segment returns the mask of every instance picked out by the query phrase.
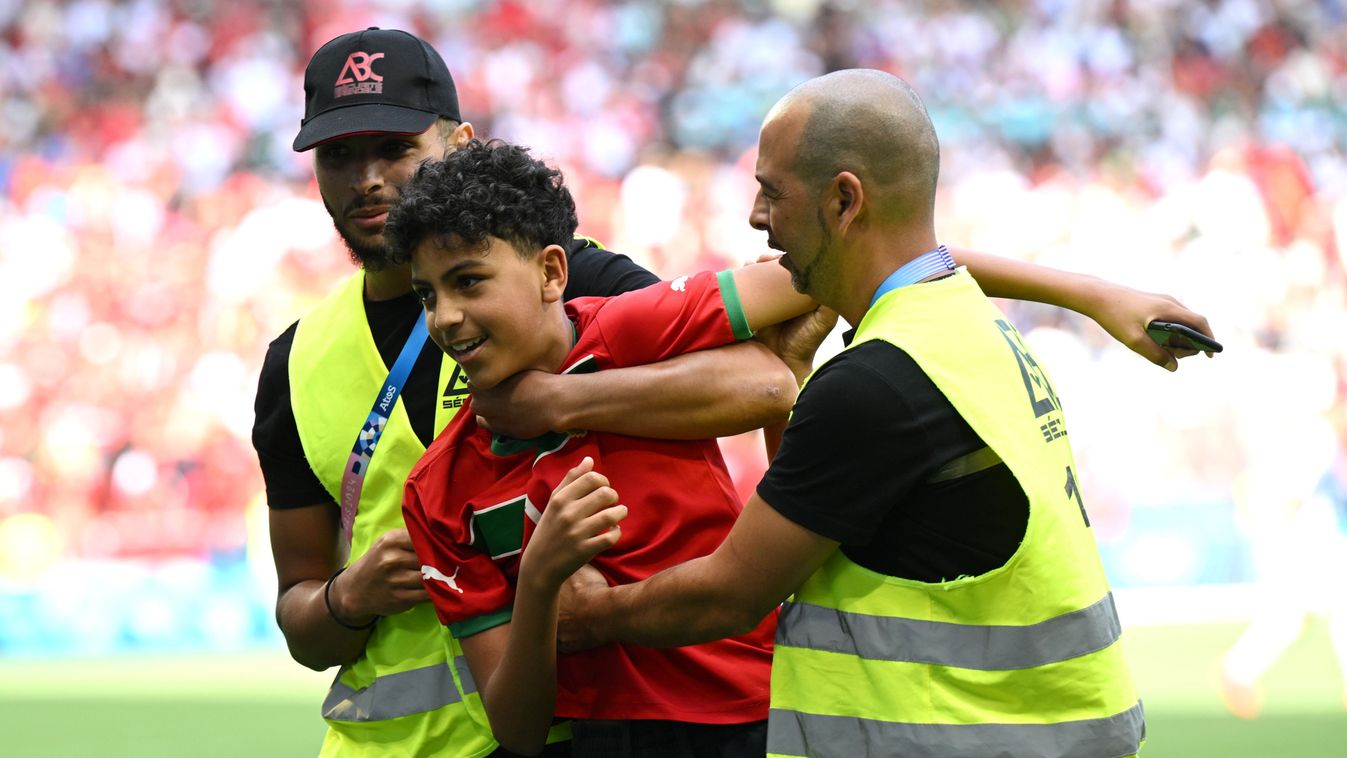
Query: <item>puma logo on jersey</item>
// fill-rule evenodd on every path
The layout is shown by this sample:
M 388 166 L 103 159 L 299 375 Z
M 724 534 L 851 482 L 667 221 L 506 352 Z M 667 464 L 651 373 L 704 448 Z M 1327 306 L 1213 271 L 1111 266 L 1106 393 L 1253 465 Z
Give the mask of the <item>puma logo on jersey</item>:
M 678 278 L 672 281 L 670 286 L 673 291 L 682 292 L 686 291 L 686 284 L 689 277 L 685 275 Z
M 461 569 L 461 566 L 457 567 L 452 575 L 446 575 L 436 568 L 432 566 L 423 564 L 421 567 L 421 573 L 424 580 L 434 580 L 442 582 L 455 591 L 461 594 L 464 592 L 458 585 L 455 578 Z

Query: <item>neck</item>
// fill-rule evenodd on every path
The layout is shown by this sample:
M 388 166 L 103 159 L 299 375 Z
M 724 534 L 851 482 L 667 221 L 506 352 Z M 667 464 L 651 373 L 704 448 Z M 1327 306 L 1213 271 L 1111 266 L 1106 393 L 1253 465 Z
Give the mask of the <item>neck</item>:
M 368 300 L 375 301 L 390 300 L 407 294 L 412 291 L 410 280 L 410 270 L 408 266 L 402 265 L 378 271 L 365 271 L 365 295 Z
M 550 373 L 560 373 L 565 367 L 565 362 L 575 343 L 575 327 L 567 316 L 561 303 L 554 303 L 552 308 L 555 312 L 555 317 L 548 316 L 546 323 L 548 346 L 543 352 L 539 368 Z
M 855 274 L 843 290 L 844 296 L 836 309 L 843 318 L 853 326 L 858 324 L 869 308 L 873 295 L 886 278 L 900 267 L 926 252 L 935 249 L 938 244 L 933 228 L 925 227 L 917 230 L 910 229 L 898 230 L 891 229 L 879 230 L 868 239 L 862 240 L 854 254 Z

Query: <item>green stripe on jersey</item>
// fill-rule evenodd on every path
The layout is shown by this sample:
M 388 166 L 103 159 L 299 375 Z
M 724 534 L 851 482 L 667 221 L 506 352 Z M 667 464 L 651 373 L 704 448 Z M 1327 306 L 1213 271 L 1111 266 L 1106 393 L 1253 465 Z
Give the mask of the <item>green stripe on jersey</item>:
M 733 270 L 724 270 L 717 274 L 718 283 L 735 338 L 741 340 L 749 339 L 754 335 L 747 320 L 733 275 Z
M 451 623 L 446 625 L 454 637 L 462 639 L 506 623 L 510 622 L 512 617 L 512 607 L 508 606 L 498 611 L 478 616 L 459 622 Z
M 471 523 L 473 546 L 495 559 L 510 556 L 521 552 L 524 526 L 526 495 L 479 510 L 474 510 Z

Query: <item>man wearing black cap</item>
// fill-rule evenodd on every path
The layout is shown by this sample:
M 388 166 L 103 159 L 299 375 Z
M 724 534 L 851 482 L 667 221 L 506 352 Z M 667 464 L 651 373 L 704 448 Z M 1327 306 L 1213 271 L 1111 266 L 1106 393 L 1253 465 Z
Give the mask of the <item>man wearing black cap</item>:
M 400 514 L 404 479 L 425 448 L 459 408 L 468 389 L 456 366 L 427 339 L 420 305 L 411 290 L 408 268 L 388 262 L 383 225 L 403 186 L 424 160 L 442 156 L 473 137 L 472 125 L 461 120 L 453 81 L 441 57 L 423 40 L 401 31 L 372 29 L 336 37 L 315 53 L 305 73 L 306 111 L 294 149 L 315 151 L 315 173 L 325 205 L 361 271 L 343 281 L 325 300 L 271 344 L 260 376 L 253 438 L 266 482 L 273 552 L 278 574 L 277 620 L 295 660 L 315 669 L 343 666 L 322 707 L 330 726 L 322 755 L 479 757 L 497 749 L 457 641 L 439 625 L 422 584 L 423 575 L 457 589 L 454 575 L 436 576 L 417 561 Z M 686 439 L 729 435 L 784 418 L 795 395 L 795 378 L 779 361 L 753 342 L 682 356 L 660 365 L 573 376 L 528 372 L 487 392 L 474 392 L 473 410 L 499 432 L 522 438 L 571 428 Z M 960 251 L 990 295 L 1037 299 L 1083 310 L 1138 352 L 1161 364 L 1173 357 L 1135 335 L 1156 298 L 1115 286 L 1102 298 L 1040 268 Z M 657 281 L 653 274 L 581 237 L 567 251 L 570 280 L 565 295 L 613 295 Z
M 422 575 L 401 517 L 402 484 L 413 464 L 461 405 L 468 388 L 456 365 L 428 340 L 406 266 L 388 262 L 383 224 L 402 187 L 425 159 L 441 157 L 473 137 L 472 125 L 461 120 L 454 83 L 441 57 L 427 43 L 404 31 L 371 29 L 334 38 L 314 54 L 305 73 L 306 112 L 293 149 L 314 151 L 315 174 L 323 200 L 360 271 L 342 282 L 322 303 L 271 343 L 258 388 L 253 438 L 266 482 L 272 544 L 279 580 L 277 620 L 295 660 L 314 669 L 343 666 L 322 707 L 330 726 L 321 755 L 483 756 L 497 749 L 457 641 L 440 625 L 426 597 Z M 688 355 L 663 364 L 585 376 L 539 374 L 474 397 L 474 409 L 506 433 L 527 438 L 548 431 L 583 428 L 649 436 L 712 437 L 742 432 L 785 416 L 795 390 L 792 374 L 761 346 L 748 344 Z M 565 295 L 614 295 L 655 282 L 657 278 L 627 259 L 579 237 L 567 252 L 572 279 Z M 489 417 L 492 403 L 511 406 L 512 424 Z

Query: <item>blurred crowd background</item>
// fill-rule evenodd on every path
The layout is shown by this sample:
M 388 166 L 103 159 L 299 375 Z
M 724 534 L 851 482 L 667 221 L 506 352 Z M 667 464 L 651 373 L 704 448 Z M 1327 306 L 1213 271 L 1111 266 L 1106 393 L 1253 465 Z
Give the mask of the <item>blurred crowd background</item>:
M 1106 277 L 1141 289 L 1171 293 L 1207 316 L 1227 351 L 1216 359 L 1190 358 L 1174 376 L 1128 353 L 1087 320 L 1043 306 L 1004 304 L 1049 367 L 1067 410 L 1089 510 L 1115 588 L 1174 590 L 1175 602 L 1123 607 L 1124 623 L 1254 615 L 1256 582 L 1287 582 L 1279 596 L 1291 615 L 1340 603 L 1347 512 L 1347 109 L 1347 7 L 1335 0 L 1052 0 L 915 2 L 839 0 L 289 2 L 189 0 L 0 1 L 0 656 L 175 649 L 213 650 L 278 644 L 261 482 L 249 440 L 257 372 L 267 344 L 352 267 L 318 198 L 308 157 L 289 150 L 302 113 L 302 72 L 309 55 L 331 36 L 372 25 L 416 31 L 442 51 L 457 82 L 463 115 L 482 134 L 519 141 L 562 168 L 578 200 L 582 230 L 665 276 L 740 263 L 766 251 L 763 235 L 747 227 L 757 126 L 768 107 L 791 86 L 825 71 L 864 65 L 906 77 L 924 97 L 943 143 L 938 229 L 944 242 Z M 765 465 L 754 436 L 724 442 L 743 492 Z

